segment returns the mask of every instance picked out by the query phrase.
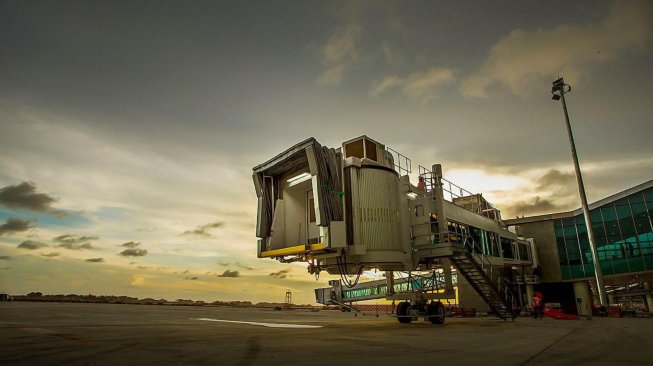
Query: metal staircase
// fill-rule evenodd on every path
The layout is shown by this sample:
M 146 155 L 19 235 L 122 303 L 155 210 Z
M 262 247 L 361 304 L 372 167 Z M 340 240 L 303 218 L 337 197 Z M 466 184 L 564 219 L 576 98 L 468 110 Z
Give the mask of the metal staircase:
M 506 284 L 505 279 L 499 275 L 499 283 L 495 284 L 492 280 L 491 276 L 484 270 L 484 267 L 491 268 L 489 260 L 482 253 L 472 238 L 468 237 L 464 239 L 465 245 L 460 251 L 450 258 L 452 263 L 490 307 L 496 313 L 498 317 L 504 320 L 511 318 L 514 322 L 515 315 L 514 306 L 515 298 L 512 292 Z M 474 252 L 479 253 L 475 255 Z

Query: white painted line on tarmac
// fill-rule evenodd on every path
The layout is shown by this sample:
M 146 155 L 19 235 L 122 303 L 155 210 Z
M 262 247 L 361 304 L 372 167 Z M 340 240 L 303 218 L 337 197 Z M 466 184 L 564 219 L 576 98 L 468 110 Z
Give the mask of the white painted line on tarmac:
M 189 318 L 192 320 L 210 321 L 215 322 L 233 323 L 253 325 L 268 327 L 273 328 L 320 328 L 323 326 L 312 325 L 294 324 L 272 323 L 255 322 L 226 320 L 210 318 Z

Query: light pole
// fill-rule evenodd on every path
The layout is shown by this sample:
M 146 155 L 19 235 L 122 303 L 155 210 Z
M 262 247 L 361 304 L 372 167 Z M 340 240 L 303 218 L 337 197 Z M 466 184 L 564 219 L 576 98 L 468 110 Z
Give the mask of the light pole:
M 607 301 L 605 287 L 593 230 L 591 222 L 590 213 L 588 205 L 575 145 L 565 100 L 565 93 L 571 92 L 571 85 L 565 84 L 563 78 L 559 78 L 553 82 L 553 86 L 551 91 L 553 100 L 561 100 L 571 149 L 572 157 L 574 164 L 580 198 L 589 240 L 589 245 L 592 253 L 595 277 L 601 307 L 602 306 L 607 306 Z

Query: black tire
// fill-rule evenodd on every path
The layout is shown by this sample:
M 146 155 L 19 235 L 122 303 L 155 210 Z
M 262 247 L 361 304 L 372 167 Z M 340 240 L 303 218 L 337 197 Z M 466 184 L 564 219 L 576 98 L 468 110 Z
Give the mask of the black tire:
M 412 318 L 409 314 L 409 310 L 411 305 L 410 302 L 401 302 L 397 307 L 397 308 L 396 312 L 398 321 L 405 324 L 407 323 L 411 323 L 412 319 Z
M 437 301 L 438 302 L 432 302 L 428 304 L 427 310 L 427 314 L 429 321 L 433 324 L 443 324 L 445 321 L 445 310 L 444 306 L 441 302 Z

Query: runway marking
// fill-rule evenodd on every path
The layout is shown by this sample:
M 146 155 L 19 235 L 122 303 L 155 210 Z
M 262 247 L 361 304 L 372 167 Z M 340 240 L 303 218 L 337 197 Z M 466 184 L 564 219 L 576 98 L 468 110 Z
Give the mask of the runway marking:
M 233 323 L 253 325 L 268 327 L 273 328 L 320 328 L 323 326 L 312 325 L 294 324 L 272 323 L 255 322 L 226 320 L 210 318 L 189 318 L 192 320 L 210 321 L 215 322 Z

